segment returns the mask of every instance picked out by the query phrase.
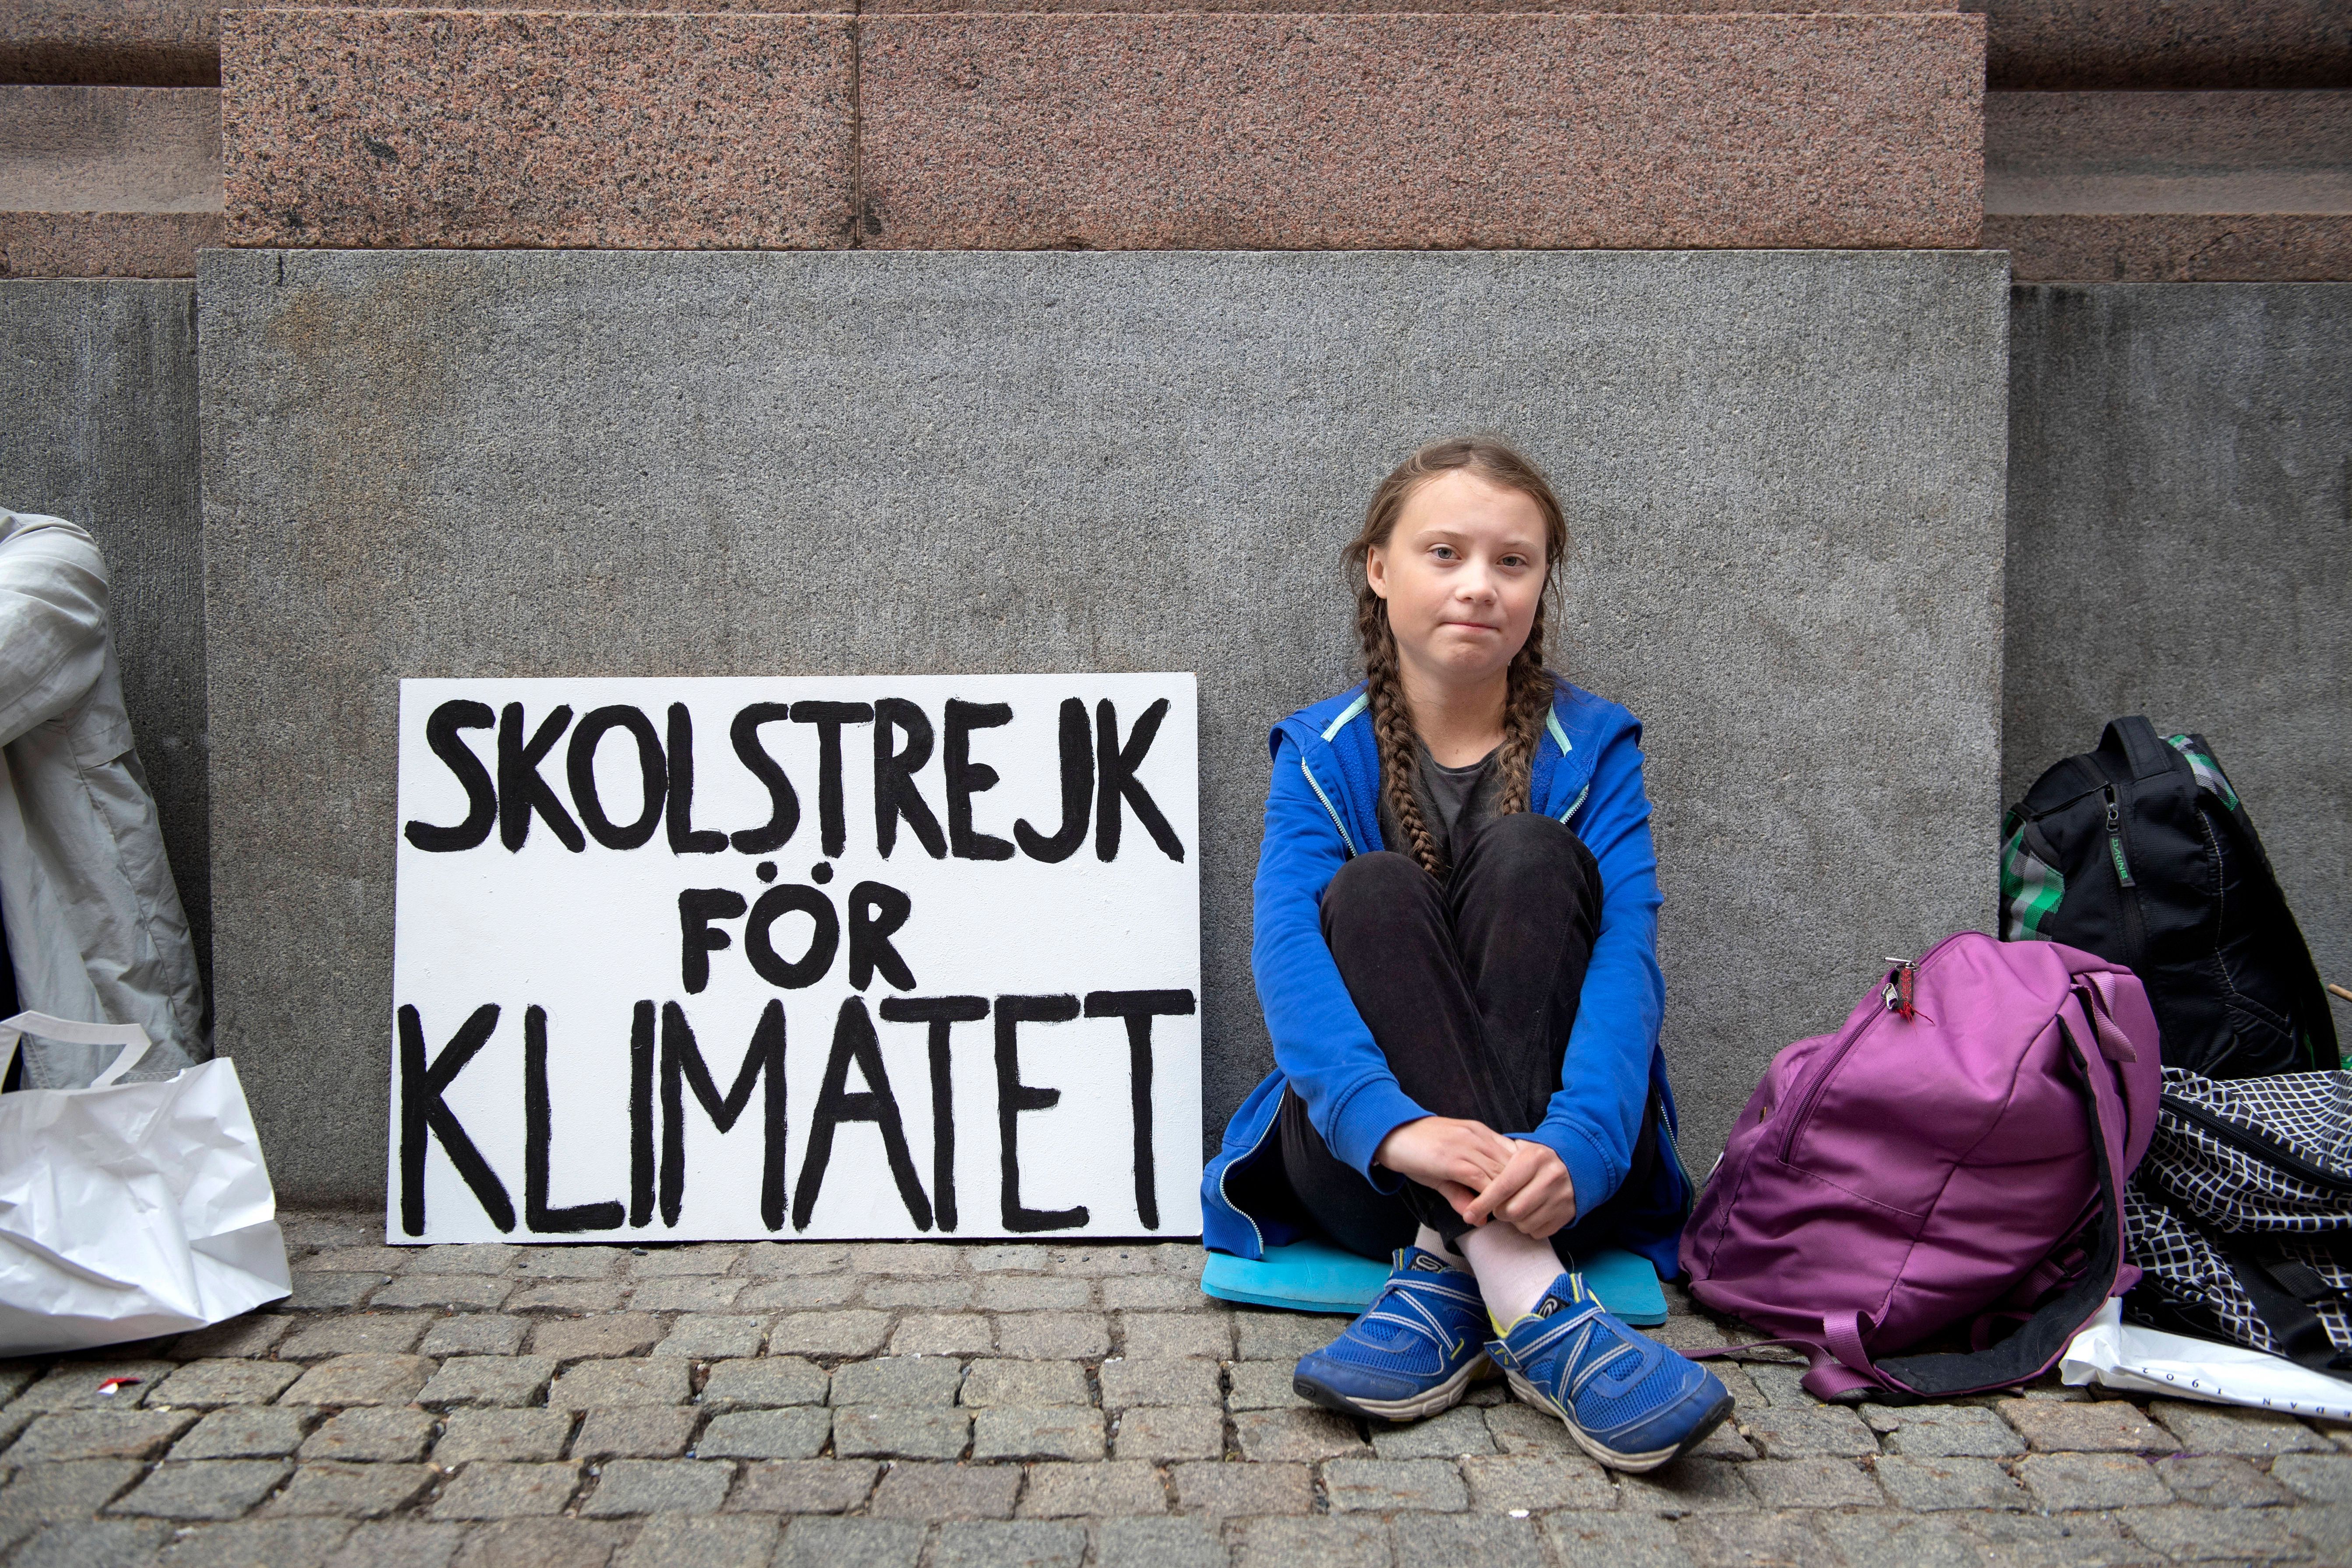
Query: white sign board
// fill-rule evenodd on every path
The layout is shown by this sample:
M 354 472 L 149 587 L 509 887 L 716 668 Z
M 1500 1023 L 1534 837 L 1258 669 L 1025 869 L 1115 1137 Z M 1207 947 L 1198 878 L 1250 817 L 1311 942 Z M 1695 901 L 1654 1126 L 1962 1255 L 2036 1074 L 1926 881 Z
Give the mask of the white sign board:
M 1177 674 L 820 679 L 407 679 L 401 689 L 389 1233 L 394 1241 L 1198 1236 L 1201 1118 L 1196 694 L 1193 677 Z

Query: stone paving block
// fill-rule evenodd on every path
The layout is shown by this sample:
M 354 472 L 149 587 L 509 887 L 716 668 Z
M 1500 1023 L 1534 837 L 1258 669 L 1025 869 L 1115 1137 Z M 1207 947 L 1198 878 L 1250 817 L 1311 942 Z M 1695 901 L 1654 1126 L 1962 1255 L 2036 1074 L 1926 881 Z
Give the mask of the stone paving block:
M 631 1309 L 648 1311 L 703 1313 L 724 1312 L 753 1283 L 747 1279 L 720 1277 L 690 1277 L 648 1280 L 635 1284 L 629 1296 Z
M 1303 1563 L 1315 1563 L 1320 1568 L 1388 1568 L 1394 1562 L 1388 1528 L 1378 1519 L 1328 1516 L 1299 1518 L 1275 1517 L 1237 1520 L 1226 1524 L 1225 1534 L 1234 1568 L 1295 1568 Z
M 430 1405 L 492 1407 L 520 1407 L 537 1404 L 555 1373 L 558 1363 L 551 1356 L 459 1356 L 447 1359 L 416 1395 L 418 1403 Z
M 198 1411 L 88 1410 L 66 1409 L 37 1416 L 6 1453 L 10 1463 L 89 1459 L 142 1459 L 155 1458 L 199 1420 Z
M 2180 1447 L 2169 1434 L 2147 1421 L 2136 1407 L 2125 1400 L 2068 1401 L 2014 1399 L 2000 1401 L 1995 1407 L 1999 1414 L 2023 1436 L 2031 1448 L 2038 1452 L 2170 1452 Z
M 215 1359 L 188 1363 L 166 1377 L 148 1394 L 147 1404 L 166 1407 L 243 1405 L 268 1405 L 302 1374 L 301 1367 L 279 1363 L 245 1359 Z
M 16 1468 L 0 1490 L 0 1539 L 13 1539 L 26 1530 L 52 1523 L 87 1521 L 141 1478 L 144 1468 L 138 1460 L 87 1460 L 25 1465 Z
M 2298 1501 L 2295 1492 L 2253 1468 L 2245 1458 L 2231 1455 L 2172 1455 L 2158 1460 L 2155 1467 L 2159 1479 L 2179 1500 L 2206 1507 L 2225 1508 L 2258 1507 Z
M 1132 1407 L 1116 1417 L 1114 1453 L 1119 1458 L 1162 1462 L 1221 1458 L 1224 1450 L 1224 1412 L 1214 1407 Z M 1303 1457 L 1293 1452 L 1272 1457 L 1289 1458 Z
M 764 1320 L 758 1317 L 689 1313 L 676 1320 L 669 1333 L 653 1349 L 653 1355 L 707 1359 L 758 1356 L 762 1342 Z
M 1227 1568 L 1228 1556 L 1220 1533 L 1211 1522 L 1202 1519 L 1124 1517 L 1102 1519 L 1094 1529 L 1097 1568 Z
M 696 1454 L 708 1458 L 807 1459 L 818 1455 L 835 1426 L 835 1414 L 822 1407 L 798 1406 L 787 1408 L 746 1410 L 714 1415 L 695 1446 Z
M 432 1444 L 437 1422 L 432 1413 L 410 1407 L 360 1407 L 345 1411 L 330 1418 L 303 1443 L 298 1454 L 302 1460 L 329 1459 L 364 1462 L 410 1462 L 422 1459 Z
M 827 1372 L 797 1356 L 773 1356 L 718 1361 L 709 1370 L 698 1403 L 713 1410 L 767 1408 L 824 1404 L 831 1381 Z
M 1218 1519 L 1263 1515 L 1303 1514 L 1311 1511 L 1314 1500 L 1312 1472 L 1307 1464 L 1273 1462 L 1246 1463 L 1209 1461 L 1171 1465 L 1170 1471 L 1180 1512 Z
M 618 1312 L 629 1294 L 625 1286 L 617 1280 L 551 1280 L 527 1285 L 506 1302 L 509 1312 L 565 1315 Z
M 238 1518 L 269 1495 L 287 1477 L 293 1467 L 280 1459 L 226 1459 L 163 1464 L 145 1481 L 110 1506 L 110 1513 L 182 1520 L 226 1520 Z
M 965 1253 L 966 1268 L 975 1274 L 1010 1272 L 1044 1272 L 1050 1265 L 1050 1248 L 1032 1244 L 1006 1244 L 975 1247 Z
M 436 1479 L 436 1471 L 427 1465 L 316 1463 L 302 1464 L 282 1492 L 268 1504 L 269 1516 L 323 1516 L 362 1519 L 379 1518 L 397 1510 L 423 1493 Z
M 1676 1314 L 1663 1324 L 1643 1328 L 1643 1333 L 1679 1351 L 1717 1348 L 1730 1342 L 1721 1328 L 1706 1319 L 1691 1315 Z M 1709 1368 L 1719 1373 L 1726 1363 L 1717 1360 Z
M 415 1273 L 501 1275 L 531 1269 L 531 1255 L 517 1245 L 503 1243 L 472 1243 L 468 1244 L 440 1244 L 419 1249 L 386 1247 L 379 1250 L 396 1256 L 404 1254 L 416 1258 Z
M 1027 1568 L 1080 1568 L 1087 1549 L 1087 1531 L 1080 1525 L 1035 1521 L 982 1521 L 945 1523 L 937 1529 L 929 1560 L 933 1568 L 1003 1568 L 1004 1564 L 1018 1563 Z
M 1202 1358 L 1117 1358 L 1105 1361 L 1099 1368 L 1102 1408 L 1114 1411 L 1132 1405 L 1218 1405 L 1223 1398 L 1220 1366 Z
M 2069 1452 L 2032 1455 L 2017 1463 L 2016 1473 L 2044 1507 L 2053 1510 L 2109 1509 L 2167 1503 L 2172 1500 L 2150 1464 L 2136 1456 L 2124 1454 Z
M 1691 1457 L 1746 1461 L 1759 1458 L 1756 1449 L 1742 1434 L 1736 1421 L 1726 1421 L 1716 1427 L 1696 1446 L 1688 1451 Z
M 845 1269 L 848 1260 L 848 1248 L 845 1244 L 826 1242 L 766 1243 L 748 1245 L 731 1270 L 735 1274 L 757 1278 L 815 1275 Z
M 1763 1506 L 1770 1509 L 1860 1507 L 1882 1506 L 1886 1500 L 1875 1483 L 1851 1460 L 1832 1458 L 1770 1460 L 1742 1466 L 1738 1470 Z
M 984 1310 L 1078 1310 L 1094 1305 L 1094 1286 L 1087 1279 L 1054 1277 L 1006 1276 L 981 1279 L 971 1296 L 971 1304 Z
M 972 1415 L 966 1409 L 887 1405 L 840 1406 L 833 1412 L 833 1445 L 836 1456 L 950 1460 L 961 1457 L 969 1441 Z M 773 1455 L 777 1458 L 806 1456 Z M 721 1420 L 742 1420 L 737 1416 Z
M 928 1533 L 923 1524 L 908 1521 L 863 1518 L 834 1519 L 824 1517 L 794 1520 L 788 1525 L 775 1561 L 777 1568 L 915 1568 Z
M 963 1279 L 877 1279 L 867 1282 L 862 1292 L 862 1300 L 870 1307 L 887 1309 L 908 1308 L 940 1310 L 965 1309 L 974 1305 L 972 1281 Z
M 1069 1405 L 994 1406 L 981 1409 L 973 1420 L 971 1457 L 976 1461 L 1025 1459 L 1083 1461 L 1102 1459 L 1105 1452 L 1104 1416 L 1097 1409 Z
M 1493 1515 L 1461 1515 L 1410 1513 L 1398 1516 L 1392 1526 L 1393 1542 L 1399 1564 L 1477 1564 L 1479 1568 L 1547 1568 L 1547 1557 L 1534 1521 Z
M 577 1363 L 556 1377 L 549 1389 L 548 1406 L 562 1410 L 599 1410 L 637 1405 L 672 1405 L 683 1404 L 691 1394 L 690 1368 L 684 1361 L 666 1360 L 603 1360 Z
M 794 1311 L 843 1305 L 859 1297 L 864 1282 L 853 1274 L 836 1274 L 749 1279 L 731 1303 L 740 1310 L 765 1311 L 781 1310 Z
M 2151 1404 L 2148 1414 L 2180 1440 L 2181 1447 L 2192 1452 L 2263 1456 L 2332 1449 L 2333 1444 L 2286 1413 L 2161 1399 Z
M 322 1568 L 353 1530 L 348 1521 L 321 1519 L 252 1520 L 208 1525 L 183 1533 L 155 1560 L 161 1568 Z
M 1124 1246 L 1114 1247 L 1095 1243 L 1059 1246 L 1050 1250 L 1049 1267 L 1055 1273 L 1070 1277 L 1095 1278 L 1131 1275 L 1156 1271 L 1156 1260 L 1149 1247 Z
M 874 1461 L 815 1459 L 746 1464 L 726 1507 L 731 1511 L 800 1515 L 845 1512 L 863 1505 L 872 1491 L 882 1468 Z
M 171 1458 L 184 1459 L 278 1457 L 291 1454 L 323 1414 L 309 1408 L 284 1406 L 226 1408 L 210 1412 L 172 1447 Z
M 566 1413 L 542 1409 L 468 1409 L 451 1413 L 433 1450 L 435 1463 L 446 1469 L 469 1461 L 550 1462 L 562 1458 L 572 1427 L 572 1418 Z
M 1822 1531 L 1817 1516 L 1809 1512 L 1735 1514 L 1717 1512 L 1695 1515 L 1678 1524 L 1677 1534 L 1694 1560 L 1702 1564 L 1742 1563 L 1807 1564 L 1835 1560 L 1836 1553 Z
M 697 1409 L 644 1405 L 588 1412 L 572 1446 L 572 1458 L 591 1460 L 608 1458 L 671 1458 L 685 1454 L 704 1413 Z
M 1462 1462 L 1462 1472 L 1469 1490 L 1471 1507 L 1481 1511 L 1506 1512 L 1519 1509 L 1539 1513 L 1560 1509 L 1607 1509 L 1616 1506 L 1616 1490 L 1599 1466 L 1581 1455 L 1573 1457 L 1493 1456 L 1470 1458 Z
M 1115 1278 L 1103 1279 L 1098 1286 L 1103 1307 L 1117 1311 L 1218 1311 L 1214 1300 L 1204 1296 L 1193 1281 L 1161 1275 L 1139 1278 Z
M 286 1360 L 316 1360 L 362 1353 L 402 1354 L 413 1350 L 434 1321 L 432 1313 L 369 1313 L 327 1319 L 301 1326 L 277 1347 L 277 1355 Z
M 1749 1467 L 1745 1463 L 1701 1459 L 1686 1457 L 1646 1474 L 1619 1477 L 1621 1508 L 1670 1517 L 1707 1512 L 1753 1510 L 1754 1495 L 1742 1480 L 1741 1472 Z
M 249 1314 L 184 1335 L 172 1344 L 171 1355 L 185 1360 L 218 1357 L 257 1357 L 268 1355 L 297 1326 L 291 1319 L 271 1314 Z
M 828 1356 L 864 1356 L 875 1353 L 888 1334 L 892 1321 L 888 1313 L 868 1310 L 791 1312 L 776 1320 L 771 1329 L 768 1347 L 771 1352 Z
M 1006 1357 L 1093 1360 L 1106 1355 L 1111 1346 L 1108 1318 L 1095 1313 L 1027 1312 L 1003 1314 L 995 1320 L 998 1352 Z
M 853 1272 L 866 1276 L 899 1276 L 933 1277 L 960 1275 L 962 1271 L 962 1255 L 960 1247 L 934 1243 L 870 1243 L 851 1246 L 847 1263 Z
M 606 1463 L 580 1511 L 583 1517 L 618 1517 L 667 1513 L 708 1514 L 718 1512 L 736 1477 L 733 1464 L 703 1460 L 624 1460 Z
M 2292 1454 L 2280 1457 L 2270 1468 L 2270 1478 L 2284 1484 L 2304 1498 L 2319 1502 L 2352 1504 L 2352 1455 L 2310 1455 Z
M 2025 1445 L 2015 1430 L 1990 1410 L 1978 1405 L 1926 1404 L 1907 1406 L 1865 1405 L 1857 1411 L 1866 1425 L 1885 1436 L 1885 1452 L 1924 1458 L 2007 1457 L 2025 1452 Z
M 836 1406 L 874 1404 L 918 1405 L 945 1405 L 954 1404 L 964 1375 L 964 1364 L 958 1360 L 940 1358 L 892 1357 L 844 1364 L 832 1375 L 830 1402 Z
M 913 1314 L 903 1318 L 888 1341 L 888 1352 L 893 1355 L 989 1355 L 995 1348 L 994 1321 L 976 1313 L 935 1315 Z
M 1458 1406 L 1437 1415 L 1401 1425 L 1370 1423 L 1370 1440 L 1376 1455 L 1381 1459 L 1456 1458 L 1468 1456 L 1496 1454 L 1497 1450 L 1481 1410 Z
M 515 1281 L 496 1276 L 411 1274 L 396 1279 L 375 1292 L 371 1303 L 379 1308 L 428 1307 L 460 1310 L 488 1310 L 499 1307 L 515 1289 Z
M 2179 1505 L 2168 1507 L 2127 1510 L 2119 1517 L 2131 1536 L 2177 1563 L 2221 1562 L 2256 1563 L 2305 1557 L 2310 1544 L 2294 1530 L 2297 1514 L 2291 1510 L 2220 1510 Z
M 568 1518 L 519 1518 L 481 1526 L 469 1531 L 449 1568 L 607 1568 L 614 1553 L 629 1539 L 635 1526 L 612 1521 L 589 1521 Z
M 769 1568 L 776 1550 L 780 1521 L 770 1518 L 740 1515 L 714 1518 L 664 1512 L 648 1520 L 634 1542 L 616 1559 L 616 1568 L 671 1568 L 690 1563 L 696 1568 Z
M 1349 1319 L 1326 1315 L 1237 1311 L 1232 1315 L 1237 1359 L 1296 1363 L 1301 1356 L 1329 1344 L 1348 1326 Z
M 1022 1518 L 1061 1518 L 1166 1513 L 1168 1498 L 1156 1468 L 1148 1462 L 1113 1460 L 1086 1463 L 1045 1463 L 1030 1465 L 1017 1511 Z
M 2029 1507 L 2032 1501 L 2005 1470 L 1992 1459 L 1963 1456 L 1929 1458 L 1888 1455 L 1880 1458 L 1875 1465 L 1876 1479 L 1903 1508 L 1921 1511 Z
M 1124 1354 L 1129 1359 L 1198 1356 L 1226 1360 L 1235 1354 L 1233 1319 L 1222 1314 L 1150 1312 L 1125 1312 L 1118 1317 L 1119 1335 Z
M 1608 1568 L 1696 1568 L 1671 1522 L 1647 1515 L 1575 1511 L 1552 1514 L 1539 1520 L 1539 1531 L 1563 1563 L 1604 1565 Z
M 142 1405 L 158 1386 L 178 1370 L 179 1363 L 152 1358 L 104 1356 L 59 1364 L 22 1390 L 6 1406 L 8 1415 L 19 1415 L 80 1409 L 117 1412 Z M 98 1392 L 110 1379 L 134 1379 L 110 1396 Z
M 1230 1386 L 1225 1402 L 1233 1411 L 1314 1407 L 1294 1391 L 1295 1365 L 1286 1362 L 1235 1362 L 1223 1368 Z M 1105 1363 L 1107 1400 L 1108 1396 L 1108 1371 L 1110 1363 Z
M 467 1526 L 403 1521 L 359 1523 L 327 1568 L 446 1568 L 456 1555 L 467 1533 Z
M 1873 1456 L 1880 1451 L 1877 1437 L 1850 1407 L 1831 1405 L 1786 1405 L 1777 1403 L 1745 1414 L 1741 1426 L 1743 1435 L 1757 1444 L 1767 1458 Z
M 1010 1519 L 1024 1472 L 1014 1466 L 965 1466 L 951 1464 L 902 1463 L 887 1468 L 870 1500 L 869 1513 L 876 1518 L 919 1519 Z
M 1333 1511 L 1388 1513 L 1406 1510 L 1434 1512 L 1460 1511 L 1469 1504 L 1457 1466 L 1437 1459 L 1392 1460 L 1374 1459 L 1335 1459 L 1321 1466 L 1323 1488 Z
M 974 1361 L 965 1370 L 959 1396 L 961 1403 L 971 1406 L 1010 1405 L 1087 1405 L 1093 1403 L 1082 1363 L 1073 1362 L 992 1360 Z M 1106 1363 L 1104 1370 L 1107 1382 L 1116 1363 Z M 1105 1408 L 1112 1407 L 1106 1393 Z
M 287 1296 L 268 1304 L 266 1310 L 280 1312 L 339 1311 L 360 1308 L 373 1291 L 388 1283 L 392 1277 L 377 1271 L 296 1271 L 290 1275 L 291 1289 Z
M 1206 1260 L 1206 1250 L 1201 1244 L 1185 1242 L 1161 1243 L 1151 1249 L 1154 1261 L 1163 1273 L 1177 1275 L 1197 1281 L 1202 1275 Z
M 1236 1413 L 1232 1417 L 1241 1453 L 1246 1461 L 1282 1460 L 1310 1462 L 1328 1458 L 1370 1457 L 1371 1451 L 1354 1421 L 1320 1408 L 1268 1410 Z
M 633 1278 L 644 1279 L 686 1276 L 720 1276 L 728 1274 L 743 1257 L 744 1246 L 732 1243 L 694 1243 L 678 1246 L 656 1247 L 632 1252 L 628 1271 Z
M 127 1568 L 152 1561 L 152 1555 L 173 1534 L 171 1524 L 154 1521 L 110 1520 L 93 1522 L 52 1525 L 32 1538 L 12 1561 L 20 1568 Z
M 530 1343 L 533 1353 L 563 1361 L 585 1358 L 622 1358 L 644 1355 L 665 1335 L 663 1321 L 648 1312 L 621 1312 L 584 1318 L 543 1321 L 533 1327 Z
M 520 1352 L 531 1323 L 524 1319 L 495 1314 L 467 1314 L 436 1321 L 416 1348 L 418 1353 L 430 1357 L 475 1356 L 512 1356 Z
M 451 1479 L 428 1510 L 434 1519 L 490 1521 L 528 1516 L 552 1516 L 562 1512 L 581 1480 L 581 1466 L 570 1463 L 478 1462 L 466 1466 Z

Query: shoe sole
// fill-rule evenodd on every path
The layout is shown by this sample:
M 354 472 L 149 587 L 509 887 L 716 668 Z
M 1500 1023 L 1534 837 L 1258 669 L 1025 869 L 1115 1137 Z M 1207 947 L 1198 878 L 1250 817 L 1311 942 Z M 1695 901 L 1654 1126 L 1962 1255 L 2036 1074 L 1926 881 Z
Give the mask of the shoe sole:
M 1486 1356 L 1481 1353 L 1444 1382 L 1415 1396 L 1391 1401 L 1363 1399 L 1341 1394 L 1301 1374 L 1294 1374 L 1293 1392 L 1318 1405 L 1340 1413 L 1391 1422 L 1412 1421 L 1442 1412 L 1460 1403 L 1472 1381 L 1493 1369 Z
M 1512 1392 L 1525 1403 L 1559 1417 L 1580 1447 L 1603 1466 L 1626 1473 L 1641 1473 L 1654 1469 L 1696 1447 L 1734 1411 L 1735 1401 L 1727 1392 L 1681 1441 L 1665 1448 L 1640 1453 L 1624 1453 L 1611 1449 L 1589 1435 L 1560 1405 L 1514 1370 L 1506 1372 Z

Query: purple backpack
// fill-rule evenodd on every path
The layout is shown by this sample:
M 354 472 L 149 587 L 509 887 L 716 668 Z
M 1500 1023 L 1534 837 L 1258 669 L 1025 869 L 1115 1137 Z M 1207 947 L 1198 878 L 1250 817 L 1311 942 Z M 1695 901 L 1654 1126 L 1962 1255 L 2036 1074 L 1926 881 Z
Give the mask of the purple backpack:
M 1964 931 L 1892 973 L 1834 1034 L 1799 1041 L 1779 1053 L 1738 1121 L 1685 1229 L 1680 1254 L 1695 1299 L 1812 1351 L 1805 1385 L 1820 1398 L 1862 1398 L 1869 1389 L 1944 1397 L 2011 1385 L 2043 1373 L 2103 1302 L 2137 1281 L 2124 1254 L 2123 1193 L 2153 1133 L 2160 1081 L 2158 1027 L 2141 984 L 2127 969 L 2087 952 L 2046 942 L 2008 943 Z M 1942 1333 L 1968 1331 L 1974 1352 L 1895 1355 Z M 2023 1321 L 1996 1344 L 1989 1332 L 2005 1316 Z

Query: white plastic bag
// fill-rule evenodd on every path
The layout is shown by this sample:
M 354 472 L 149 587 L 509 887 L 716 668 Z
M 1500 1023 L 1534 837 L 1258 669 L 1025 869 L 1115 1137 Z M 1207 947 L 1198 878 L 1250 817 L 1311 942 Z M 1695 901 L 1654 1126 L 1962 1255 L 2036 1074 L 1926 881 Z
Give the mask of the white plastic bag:
M 56 1352 L 179 1332 L 215 1323 L 289 1293 L 290 1278 L 267 1169 L 233 1063 L 223 1058 L 201 1063 L 162 1081 L 120 1083 L 149 1048 L 148 1036 L 136 1025 L 100 1026 L 25 1012 L 0 1023 L 0 1078 L 4 1078 L 25 1034 L 80 1045 L 124 1047 L 87 1089 L 24 1089 L 0 1095 L 0 1356 Z
M 2352 1384 L 2276 1356 L 2233 1344 L 2172 1334 L 2122 1323 L 2119 1300 L 2110 1298 L 2097 1316 L 2075 1336 L 2061 1361 L 2062 1381 L 2075 1387 L 2095 1383 L 2119 1390 L 2192 1398 L 2339 1420 L 2352 1420 Z

